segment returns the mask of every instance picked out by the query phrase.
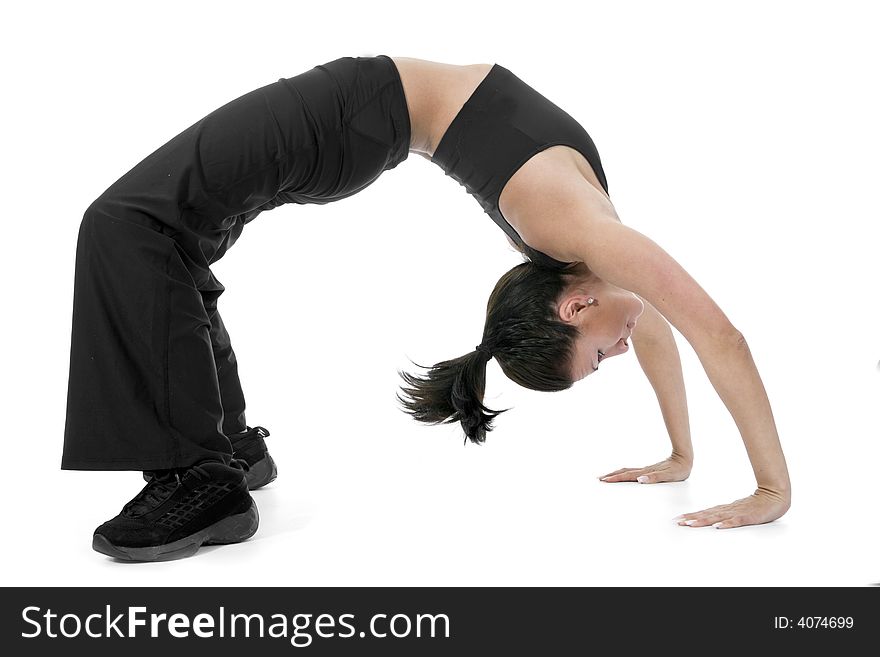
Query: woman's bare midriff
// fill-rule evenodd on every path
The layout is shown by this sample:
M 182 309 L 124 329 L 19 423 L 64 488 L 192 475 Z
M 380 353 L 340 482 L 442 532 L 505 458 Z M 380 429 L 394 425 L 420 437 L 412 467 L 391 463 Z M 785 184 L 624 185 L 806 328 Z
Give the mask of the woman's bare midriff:
M 410 150 L 430 160 L 436 148 L 455 116 L 492 68 L 492 64 L 455 65 L 405 57 L 392 57 L 401 77 L 410 115 L 411 131 Z M 613 206 L 591 166 L 584 156 L 575 149 L 564 145 L 555 145 L 537 153 L 527 160 L 506 183 L 499 197 L 499 208 L 506 219 L 527 243 L 528 226 L 531 221 L 540 221 L 540 203 L 536 208 L 535 197 L 540 198 L 541 185 L 550 177 L 561 184 L 553 186 L 557 189 L 586 182 L 593 186 L 613 214 Z M 544 252 L 553 258 L 552 249 L 545 247 Z

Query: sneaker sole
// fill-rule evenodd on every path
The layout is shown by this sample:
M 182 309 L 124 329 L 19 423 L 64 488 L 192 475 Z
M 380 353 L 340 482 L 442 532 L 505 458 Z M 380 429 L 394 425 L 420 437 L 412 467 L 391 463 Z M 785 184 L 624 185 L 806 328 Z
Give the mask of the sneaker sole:
M 259 525 L 259 515 L 256 505 L 252 502 L 250 509 L 243 513 L 229 516 L 200 531 L 171 543 L 157 546 L 139 547 L 117 546 L 100 533 L 93 536 L 93 549 L 98 552 L 125 561 L 163 561 L 184 558 L 194 555 L 202 545 L 238 543 L 248 539 L 256 533 Z
M 245 475 L 248 484 L 249 490 L 254 490 L 264 486 L 276 479 L 277 475 L 277 468 L 275 463 L 270 454 L 266 453 L 264 457 L 249 468 Z

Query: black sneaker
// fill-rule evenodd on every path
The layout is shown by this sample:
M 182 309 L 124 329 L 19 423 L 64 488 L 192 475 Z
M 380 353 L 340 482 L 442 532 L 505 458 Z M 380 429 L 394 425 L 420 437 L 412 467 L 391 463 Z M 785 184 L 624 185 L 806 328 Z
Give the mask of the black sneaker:
M 255 490 L 273 481 L 277 476 L 277 467 L 267 448 L 263 439 L 271 434 L 262 426 L 255 427 L 249 427 L 246 431 L 228 436 L 233 448 L 233 457 L 244 461 L 248 467 L 246 476 L 250 490 Z
M 125 505 L 120 514 L 96 528 L 93 539 L 93 549 L 109 556 L 128 561 L 162 561 L 192 556 L 204 544 L 223 544 L 240 542 L 249 538 L 257 531 L 259 520 L 257 507 L 249 494 L 244 469 L 234 460 L 231 465 L 215 462 L 205 462 L 188 468 L 152 472 L 149 482 L 138 495 Z

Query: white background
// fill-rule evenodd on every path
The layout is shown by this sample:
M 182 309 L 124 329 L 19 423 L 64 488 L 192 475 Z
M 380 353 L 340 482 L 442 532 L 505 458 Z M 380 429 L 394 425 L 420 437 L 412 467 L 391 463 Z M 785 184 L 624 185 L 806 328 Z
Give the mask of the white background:
M 3 314 L 4 526 L 2 581 L 14 585 L 869 585 L 880 581 L 877 552 L 878 424 L 878 125 L 876 25 L 865 2 L 437 2 L 215 2 L 28 2 L 5 8 L 2 45 Z M 618 467 L 647 465 L 666 456 L 670 447 L 656 401 L 632 354 L 609 361 L 599 374 L 559 394 L 529 392 L 506 379 L 494 361 L 489 364 L 486 404 L 505 409 L 484 446 L 463 445 L 459 426 L 420 426 L 398 409 L 399 370 L 463 355 L 480 340 L 488 295 L 498 277 L 521 260 L 476 202 L 437 166 L 414 154 L 357 196 L 326 206 L 286 206 L 261 214 L 214 270 L 227 289 L 219 304 L 240 362 L 250 425 L 265 425 L 280 474 L 275 484 L 255 494 L 262 518 L 259 534 L 242 545 L 204 548 L 194 558 L 159 564 L 121 565 L 91 550 L 91 534 L 143 486 L 138 472 L 61 472 L 75 249 L 78 224 L 91 201 L 142 158 L 207 113 L 250 90 L 345 55 L 407 56 L 453 63 L 500 63 L 577 118 L 597 143 L 620 218 L 664 247 L 699 281 L 747 338 L 768 392 L 792 476 L 793 509 L 777 523 L 733 530 L 679 528 L 672 517 L 747 496 L 756 486 L 739 434 L 686 341 L 679 334 L 697 461 L 688 482 L 662 485 L 604 484 L 597 477 Z

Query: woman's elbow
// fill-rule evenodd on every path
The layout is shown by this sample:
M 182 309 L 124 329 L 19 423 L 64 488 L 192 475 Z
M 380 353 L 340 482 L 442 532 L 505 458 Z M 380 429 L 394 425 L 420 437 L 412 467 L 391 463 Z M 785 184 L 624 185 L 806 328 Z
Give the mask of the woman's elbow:
M 697 330 L 688 331 L 685 336 L 695 350 L 699 351 L 703 348 L 716 348 L 721 347 L 726 348 L 749 349 L 744 334 L 728 321 L 714 323 L 710 326 L 704 326 Z
M 722 344 L 732 346 L 737 349 L 748 350 L 748 344 L 745 337 L 742 332 L 737 329 L 733 324 L 729 322 L 715 329 L 716 340 Z

